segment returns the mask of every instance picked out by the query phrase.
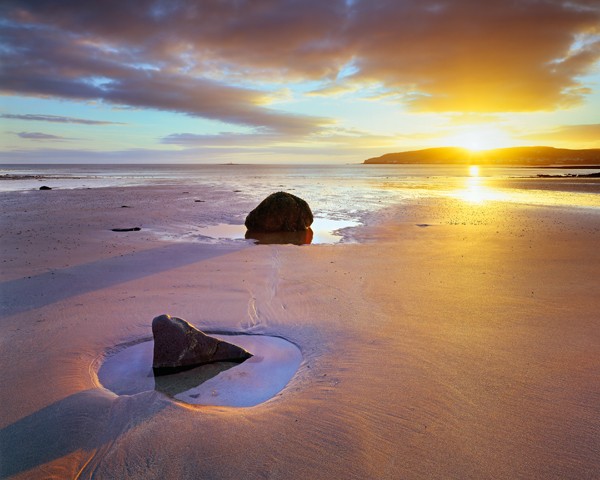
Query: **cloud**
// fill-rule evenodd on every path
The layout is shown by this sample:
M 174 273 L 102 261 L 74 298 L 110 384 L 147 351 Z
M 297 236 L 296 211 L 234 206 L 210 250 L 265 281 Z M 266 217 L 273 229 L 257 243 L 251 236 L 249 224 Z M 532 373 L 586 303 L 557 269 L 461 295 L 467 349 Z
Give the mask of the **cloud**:
M 501 118 L 497 115 L 484 113 L 466 112 L 460 112 L 456 113 L 452 113 L 445 115 L 449 126 L 478 125 L 484 123 L 495 123 L 497 124 L 502 122 Z
M 350 84 L 346 82 L 343 83 L 339 82 L 332 82 L 308 92 L 308 95 L 313 96 L 340 96 L 348 93 L 352 93 L 356 92 L 359 88 L 358 86 Z
M 521 135 L 519 138 L 524 140 L 538 142 L 546 144 L 547 143 L 554 145 L 558 143 L 576 143 L 582 146 L 593 148 L 600 148 L 600 124 L 580 124 L 576 125 L 566 125 L 544 131 L 537 132 L 526 135 Z
M 25 139 L 36 140 L 47 140 L 60 141 L 69 140 L 68 138 L 39 132 L 15 132 L 15 134 L 21 138 Z
M 476 0 L 465 0 L 433 2 L 414 1 L 400 2 L 357 2 L 354 6 L 355 35 L 361 39 L 356 45 L 355 64 L 359 70 L 354 76 L 360 79 L 381 82 L 388 88 L 405 95 L 411 109 L 418 111 L 508 112 L 557 109 L 577 103 L 586 93 L 577 79 L 600 59 L 599 5 L 591 2 L 576 2 L 524 0 L 517 2 L 495 0 L 482 3 Z M 577 36 L 588 39 L 575 48 L 573 40 Z
M 176 133 L 168 135 L 161 139 L 161 143 L 189 147 L 214 147 L 218 148 L 227 147 L 245 147 L 262 146 L 279 142 L 286 140 L 288 138 L 281 135 L 268 132 L 258 133 L 244 133 L 222 132 L 217 134 L 206 134 Z
M 267 131 L 247 133 L 223 132 L 214 135 L 208 134 L 177 133 L 171 134 L 161 139 L 161 143 L 181 146 L 189 148 L 208 148 L 223 149 L 228 148 L 245 149 L 268 148 L 272 151 L 294 148 L 306 150 L 312 148 L 324 150 L 328 150 L 330 155 L 333 150 L 339 148 L 380 148 L 396 145 L 400 139 L 406 140 L 408 138 L 414 139 L 414 135 L 388 135 L 377 135 L 355 129 L 348 129 L 332 126 L 323 129 L 317 133 L 301 137 L 292 137 Z
M 91 43 L 105 48 L 109 52 L 125 47 L 139 63 L 150 60 L 152 64 L 163 63 L 162 67 L 180 66 L 224 69 L 234 65 L 239 73 L 247 68 L 254 72 L 292 72 L 317 78 L 335 74 L 342 63 L 346 46 L 343 32 L 348 11 L 345 0 L 302 0 L 224 0 L 173 1 L 169 0 L 107 0 L 93 3 L 64 0 L 58 6 L 51 0 L 8 0 L 4 2 L 5 17 L 21 25 L 47 26 L 80 35 Z
M 0 162 L 9 163 L 65 163 L 72 164 L 91 163 L 192 163 L 196 164 L 201 163 L 211 164 L 232 162 L 239 163 L 280 163 L 282 158 L 297 163 L 327 163 L 333 158 L 350 162 L 359 163 L 368 158 L 386 153 L 385 151 L 371 149 L 364 151 L 355 147 L 326 150 L 309 146 L 302 148 L 295 146 L 280 146 L 259 148 L 227 147 L 218 148 L 208 147 L 190 148 L 179 150 L 136 149 L 109 151 L 98 151 L 71 149 L 42 149 L 14 150 L 7 152 L 0 151 Z
M 0 83 L 3 93 L 101 101 L 134 107 L 165 110 L 294 135 L 312 135 L 331 120 L 267 108 L 270 84 L 297 81 L 320 82 L 312 94 L 337 94 L 359 88 L 372 98 L 372 84 L 381 86 L 379 93 L 416 111 L 485 113 L 550 110 L 574 106 L 591 92 L 582 79 L 600 60 L 600 4 L 595 0 L 487 0 L 484 5 L 478 0 L 331 1 L 311 0 L 205 0 L 201 1 L 129 0 L 96 2 L 35 0 L 5 0 L 1 7 L 4 47 L 0 52 L 3 68 Z
M 292 135 L 303 135 L 319 129 L 320 125 L 331 123 L 329 119 L 283 112 L 266 107 L 270 97 L 262 90 L 229 85 L 221 81 L 195 75 L 169 67 L 159 69 L 147 68 L 152 64 L 163 61 L 164 52 L 159 48 L 135 55 L 134 47 L 127 45 L 111 46 L 93 41 L 86 32 L 77 34 L 59 29 L 60 21 L 53 25 L 31 27 L 31 23 L 4 25 L 2 41 L 9 47 L 0 50 L 0 60 L 3 66 L 0 76 L 0 89 L 3 93 L 82 100 L 99 100 L 112 104 L 177 112 L 234 124 L 274 130 Z M 176 55 L 172 63 L 179 63 Z M 19 15 L 26 15 L 20 10 Z
M 65 123 L 91 125 L 124 125 L 126 124 L 121 122 L 105 121 L 93 120 L 71 117 L 53 115 L 31 114 L 1 114 L 0 117 L 2 118 L 32 121 L 41 121 L 57 123 Z

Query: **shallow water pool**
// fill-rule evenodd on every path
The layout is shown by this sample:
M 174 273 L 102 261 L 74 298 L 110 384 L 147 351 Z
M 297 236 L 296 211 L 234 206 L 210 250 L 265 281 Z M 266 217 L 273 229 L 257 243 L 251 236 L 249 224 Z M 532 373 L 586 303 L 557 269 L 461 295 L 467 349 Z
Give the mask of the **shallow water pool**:
M 254 356 L 240 364 L 229 362 L 217 362 L 169 375 L 155 376 L 152 369 L 154 341 L 148 340 L 119 349 L 105 359 L 98 372 L 98 379 L 103 386 L 119 395 L 129 395 L 157 389 L 172 398 L 189 404 L 200 405 L 213 405 L 239 407 L 250 407 L 264 402 L 278 394 L 288 383 L 298 369 L 302 361 L 302 354 L 297 346 L 283 338 L 263 335 L 239 335 L 210 334 L 214 337 L 242 347 L 252 353 Z

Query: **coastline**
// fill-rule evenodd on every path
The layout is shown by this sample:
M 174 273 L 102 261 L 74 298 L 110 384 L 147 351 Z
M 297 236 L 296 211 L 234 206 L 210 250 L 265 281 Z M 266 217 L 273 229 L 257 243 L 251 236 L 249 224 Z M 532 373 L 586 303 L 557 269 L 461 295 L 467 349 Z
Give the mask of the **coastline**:
M 166 202 L 179 187 L 122 188 L 2 194 L 4 212 L 2 294 L 3 312 L 0 366 L 5 384 L 0 393 L 0 476 L 19 478 L 91 477 L 96 478 L 237 478 L 242 471 L 247 478 L 388 478 L 592 478 L 600 468 L 600 331 L 598 324 L 600 273 L 600 216 L 597 209 L 484 201 L 473 204 L 457 198 L 414 199 L 384 208 L 368 217 L 371 221 L 350 233 L 358 242 L 333 245 L 254 245 L 244 242 L 199 243 L 159 240 L 153 229 L 162 224 L 187 222 L 199 190 Z M 280 336 L 299 346 L 304 360 L 291 382 L 276 397 L 252 408 L 192 406 L 174 402 L 157 391 L 119 397 L 97 384 L 97 366 L 110 347 L 149 336 L 151 318 L 162 313 L 174 314 L 206 329 Z M 215 200 L 214 215 L 235 215 L 225 193 Z M 136 226 L 145 219 L 140 232 L 110 232 L 113 227 Z M 237 198 L 234 208 L 242 211 L 253 199 Z

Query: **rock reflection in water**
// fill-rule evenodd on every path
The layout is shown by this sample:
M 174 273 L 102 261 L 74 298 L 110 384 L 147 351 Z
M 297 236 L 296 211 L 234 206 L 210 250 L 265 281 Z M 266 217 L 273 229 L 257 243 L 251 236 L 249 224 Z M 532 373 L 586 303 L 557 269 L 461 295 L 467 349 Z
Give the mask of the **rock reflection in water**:
M 173 397 L 178 394 L 189 390 L 198 386 L 222 372 L 240 364 L 233 362 L 215 362 L 175 373 L 166 375 L 164 374 L 154 376 L 155 390 L 159 391 Z
M 257 244 L 287 244 L 302 245 L 311 244 L 313 240 L 313 230 L 310 228 L 302 231 L 288 232 L 257 232 L 247 231 L 244 238 L 248 239 L 255 240 Z
M 266 232 L 247 231 L 244 225 L 222 224 L 208 226 L 199 228 L 197 232 L 202 237 L 206 237 L 216 239 L 224 239 L 237 240 L 246 239 L 258 244 L 291 244 L 296 245 L 319 244 L 335 244 L 343 240 L 348 241 L 342 232 L 343 229 L 352 228 L 359 226 L 359 222 L 348 220 L 338 220 L 316 217 L 311 226 L 306 230 L 291 232 Z

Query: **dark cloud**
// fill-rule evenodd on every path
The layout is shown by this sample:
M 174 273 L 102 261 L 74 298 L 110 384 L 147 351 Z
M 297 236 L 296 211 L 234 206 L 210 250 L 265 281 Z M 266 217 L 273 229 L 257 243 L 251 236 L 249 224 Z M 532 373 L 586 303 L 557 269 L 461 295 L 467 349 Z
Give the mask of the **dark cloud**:
M 105 101 L 114 104 L 174 111 L 294 135 L 313 134 L 329 123 L 327 119 L 293 115 L 267 107 L 269 97 L 258 87 L 263 80 L 271 83 L 298 80 L 321 81 L 320 93 L 349 91 L 379 85 L 379 93 L 419 111 L 470 112 L 545 111 L 575 104 L 591 91 L 580 79 L 600 58 L 600 5 L 597 0 L 406 0 L 402 1 L 380 0 L 209 0 L 195 1 L 145 0 L 107 0 L 100 2 L 33 0 L 5 0 L 0 8 L 4 20 L 0 84 L 4 93 Z
M 36 140 L 51 140 L 56 141 L 56 140 L 60 141 L 69 140 L 65 137 L 59 136 L 37 132 L 19 132 L 15 134 L 21 138 L 25 139 Z
M 0 117 L 2 118 L 32 121 L 40 121 L 58 123 L 85 124 L 83 125 L 125 125 L 125 123 L 120 122 L 92 120 L 79 118 L 53 115 L 31 114 L 2 114 Z
M 118 47 L 98 44 L 88 36 L 58 29 L 56 25 L 40 27 L 13 25 L 3 28 L 3 43 L 9 47 L 0 50 L 0 60 L 3 66 L 0 76 L 0 91 L 5 93 L 56 97 L 79 100 L 100 100 L 112 104 L 179 112 L 230 123 L 274 130 L 291 135 L 303 135 L 316 130 L 323 124 L 331 123 L 326 119 L 279 112 L 266 106 L 269 100 L 266 94 L 259 90 L 232 86 L 220 81 L 167 68 L 159 69 L 149 66 L 157 60 L 149 56 L 152 52 L 134 56 L 135 47 L 124 45 Z
M 59 6 L 53 0 L 7 1 L 3 3 L 7 18 L 24 25 L 49 25 L 54 28 L 84 36 L 101 44 L 122 46 L 135 53 L 135 58 L 145 57 L 153 62 L 163 62 L 168 65 L 184 63 L 188 66 L 232 65 L 239 69 L 246 67 L 254 71 L 261 68 L 278 71 L 297 72 L 319 78 L 336 73 L 346 55 L 343 31 L 346 27 L 347 6 L 345 0 L 237 0 L 207 0 L 185 1 L 159 0 L 105 0 L 101 2 L 61 1 Z M 186 55 L 185 61 L 177 57 L 182 54 Z

